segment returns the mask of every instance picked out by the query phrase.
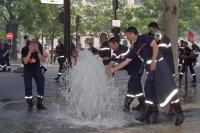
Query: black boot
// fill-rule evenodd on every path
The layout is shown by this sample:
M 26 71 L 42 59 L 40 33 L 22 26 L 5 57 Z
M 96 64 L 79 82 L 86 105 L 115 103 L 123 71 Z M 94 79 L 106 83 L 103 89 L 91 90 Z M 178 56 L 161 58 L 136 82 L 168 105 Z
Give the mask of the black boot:
M 58 76 L 55 78 L 53 78 L 57 81 L 58 81 L 60 77 Z
M 175 105 L 174 103 L 175 110 L 177 114 L 177 116 L 175 124 L 177 126 L 181 125 L 184 121 L 185 117 L 184 116 L 183 111 L 181 107 L 180 103 L 176 103 Z
M 173 119 L 176 115 L 174 104 L 170 104 L 170 108 L 168 113 L 167 114 L 167 119 L 171 121 L 172 119 L 173 121 Z
M 47 108 L 43 105 L 42 101 L 43 103 L 43 98 L 39 97 L 37 97 L 37 109 L 42 110 L 46 110 Z
M 143 110 L 142 111 L 140 116 L 136 118 L 136 120 L 141 122 L 144 123 L 150 124 L 150 119 L 151 109 L 151 105 L 149 105 L 145 104 L 145 106 Z
M 154 124 L 157 124 L 158 122 L 159 112 L 157 104 L 156 104 L 152 106 L 152 121 L 150 121 Z
M 134 99 L 135 98 L 127 97 L 126 97 L 124 102 L 124 106 L 123 111 L 125 112 L 129 112 L 130 110 L 130 105 Z
M 135 107 L 132 108 L 133 111 L 142 111 L 140 110 L 144 109 L 145 104 L 144 106 L 145 101 L 145 98 L 146 97 L 142 96 L 138 98 L 139 104 Z
M 192 79 L 191 83 L 196 83 L 196 75 L 193 75 L 193 81 Z
M 32 99 L 26 99 L 26 101 L 28 105 L 28 111 L 32 111 L 33 109 L 33 104 Z

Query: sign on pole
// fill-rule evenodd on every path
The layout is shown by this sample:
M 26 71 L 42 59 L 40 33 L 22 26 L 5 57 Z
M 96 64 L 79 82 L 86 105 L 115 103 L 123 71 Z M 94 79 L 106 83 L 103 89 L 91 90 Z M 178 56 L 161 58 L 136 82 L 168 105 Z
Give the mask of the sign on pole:
M 11 33 L 7 33 L 6 36 L 7 39 L 13 39 L 13 33 L 9 32 Z
M 64 0 L 41 0 L 41 3 L 50 4 L 64 4 Z

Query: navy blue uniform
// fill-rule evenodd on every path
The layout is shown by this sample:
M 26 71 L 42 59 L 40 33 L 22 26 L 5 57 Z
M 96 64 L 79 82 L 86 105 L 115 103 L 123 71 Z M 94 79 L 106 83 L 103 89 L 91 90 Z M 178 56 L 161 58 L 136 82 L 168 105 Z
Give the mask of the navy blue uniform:
M 103 60 L 103 64 L 106 65 L 108 65 L 110 63 L 111 59 L 111 50 L 108 45 L 108 44 L 107 40 L 105 43 L 104 41 L 100 47 L 99 52 L 98 50 L 99 55 Z
M 173 74 L 175 74 L 175 67 L 174 62 L 173 53 L 171 45 L 170 40 L 167 35 L 163 34 L 159 32 L 158 32 L 154 34 L 150 34 L 154 36 L 154 38 L 156 41 L 159 47 L 159 50 L 169 66 L 172 73 Z
M 150 45 L 154 38 L 152 35 L 146 34 L 148 35 L 142 35 L 138 36 L 137 41 L 134 43 L 133 48 L 131 51 L 130 57 L 134 59 L 136 54 L 145 62 L 147 71 L 148 71 L 147 79 L 145 83 L 145 94 L 146 98 L 145 102 L 148 104 L 152 104 L 150 105 L 157 103 L 162 107 L 166 106 L 175 95 L 177 94 L 178 90 L 176 89 L 176 85 L 174 80 L 172 76 L 171 75 L 171 71 L 169 67 L 164 59 L 160 53 L 159 54 L 157 58 L 157 66 L 155 71 L 151 71 L 149 67 L 152 61 L 151 59 L 152 55 L 152 48 Z
M 122 69 L 125 69 L 128 73 L 130 76 L 130 78 L 128 82 L 128 88 L 127 93 L 124 104 L 124 109 L 125 111 L 129 111 L 130 109 L 130 105 L 134 99 L 134 98 L 138 98 L 139 102 L 140 102 L 140 106 L 143 106 L 144 102 L 144 98 L 142 86 L 141 81 L 141 77 L 143 73 L 143 68 L 141 60 L 135 55 L 131 62 L 125 67 Z M 123 62 L 126 58 L 129 58 L 130 50 L 128 47 L 121 45 L 120 44 L 117 50 L 113 52 L 112 57 L 112 61 L 119 63 Z M 142 70 L 141 68 L 142 66 Z
M 5 42 L 3 45 L 3 53 L 4 57 L 3 55 L 3 62 L 2 64 L 4 71 L 8 70 L 6 71 L 10 71 L 10 51 L 9 51 L 11 46 L 10 45 L 10 44 Z
M 179 77 L 179 81 L 180 83 L 183 77 L 184 72 L 185 72 L 186 67 L 189 67 L 191 73 L 193 78 L 193 82 L 196 82 L 196 75 L 194 70 L 193 67 L 192 62 L 193 64 L 194 53 L 192 49 L 191 49 L 187 46 L 185 47 L 184 48 L 180 54 L 180 55 L 183 59 L 184 60 L 181 71 L 180 70 Z
M 59 78 L 62 74 L 64 69 L 64 64 L 66 61 L 65 57 L 64 56 L 64 45 L 62 42 L 60 45 L 59 43 L 56 47 L 56 50 L 55 51 L 57 55 L 58 59 L 57 57 L 57 60 L 59 64 L 59 70 L 57 75 Z
M 26 64 L 22 63 L 24 64 L 24 76 L 25 92 L 25 99 L 32 99 L 32 79 L 33 77 L 36 83 L 37 89 L 37 91 L 38 97 L 43 98 L 44 94 L 44 77 L 42 73 L 42 71 L 40 65 L 40 61 L 38 55 L 38 53 L 37 52 L 33 52 L 31 56 L 29 62 Z M 27 55 L 29 51 L 29 50 L 28 46 L 25 46 L 22 50 L 22 58 L 25 58 Z M 43 51 L 40 47 L 39 51 L 40 49 L 41 55 Z

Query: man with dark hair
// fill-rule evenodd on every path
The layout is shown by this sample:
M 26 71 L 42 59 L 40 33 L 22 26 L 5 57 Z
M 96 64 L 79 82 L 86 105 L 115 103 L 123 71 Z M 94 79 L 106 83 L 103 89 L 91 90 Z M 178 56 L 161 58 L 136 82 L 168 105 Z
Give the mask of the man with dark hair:
M 184 47 L 182 51 L 181 51 L 179 56 L 183 59 L 183 63 L 182 68 L 179 74 L 179 83 L 180 85 L 183 77 L 183 75 L 185 71 L 186 67 L 189 67 L 193 80 L 192 79 L 191 83 L 196 83 L 196 76 L 192 63 L 193 63 L 193 59 L 195 55 L 192 49 L 190 49 L 187 42 L 183 41 L 183 47 Z
M 25 97 L 26 101 L 28 104 L 28 110 L 31 111 L 33 107 L 33 103 L 32 88 L 32 78 L 34 78 L 36 83 L 37 89 L 37 109 L 42 110 L 46 109 L 43 104 L 44 90 L 44 77 L 41 70 L 40 63 L 44 61 L 43 52 L 44 51 L 40 48 L 39 47 L 37 42 L 33 41 L 27 41 L 27 45 L 22 49 L 22 59 L 24 66 L 24 75 L 25 93 Z
M 138 120 L 142 122 L 153 123 L 157 123 L 158 119 L 158 111 L 157 104 L 161 105 L 160 106 L 160 107 L 164 107 L 169 104 L 172 103 L 177 113 L 177 117 L 176 120 L 175 125 L 179 125 L 183 123 L 184 119 L 184 117 L 182 109 L 179 102 L 179 99 L 174 99 L 178 92 L 178 89 L 176 88 L 176 84 L 172 76 L 171 77 L 171 72 L 166 62 L 159 52 L 159 48 L 156 42 L 152 36 L 148 34 L 144 35 L 138 35 L 138 30 L 134 27 L 129 27 L 125 32 L 125 34 L 130 42 L 133 43 L 133 48 L 131 49 L 129 57 L 126 60 L 119 64 L 115 67 L 108 70 L 109 73 L 111 74 L 116 71 L 128 65 L 131 61 L 136 59 L 136 57 L 140 58 L 145 64 L 146 69 L 148 73 L 146 82 L 145 83 L 145 97 L 146 109 L 144 113 Z M 152 120 L 150 119 L 151 117 L 149 116 L 152 116 Z
M 144 102 L 145 100 L 142 88 L 141 79 L 141 77 L 143 73 L 143 68 L 141 60 L 136 56 L 134 60 L 133 60 L 126 66 L 122 68 L 126 70 L 130 76 L 129 82 L 128 83 L 128 87 L 127 94 L 124 101 L 124 106 L 123 111 L 125 112 L 129 112 L 130 110 L 130 106 L 134 98 L 138 98 L 139 104 L 137 107 L 134 107 L 134 112 L 135 110 L 139 111 L 143 109 L 144 109 Z M 127 58 L 130 53 L 130 49 L 127 47 L 120 44 L 119 43 L 117 38 L 115 37 L 111 37 L 108 42 L 109 46 L 113 51 L 112 61 L 108 66 L 107 64 L 107 69 L 109 72 L 109 69 L 113 67 L 119 63 L 123 62 Z
M 111 50 L 108 45 L 108 37 L 106 33 L 101 33 L 99 40 L 100 44 L 100 48 L 98 52 L 100 57 L 103 59 L 103 63 L 104 65 L 108 65 L 110 63 L 111 57 Z

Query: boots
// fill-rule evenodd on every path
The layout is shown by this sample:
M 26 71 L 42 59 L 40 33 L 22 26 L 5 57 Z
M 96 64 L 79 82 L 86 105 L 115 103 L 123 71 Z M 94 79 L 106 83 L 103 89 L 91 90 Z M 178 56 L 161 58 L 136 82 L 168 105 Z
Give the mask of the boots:
M 181 125 L 184 121 L 185 118 L 181 107 L 180 103 L 176 103 L 175 105 L 174 103 L 175 110 L 177 114 L 177 119 L 176 117 L 175 125 L 177 126 Z
M 46 110 L 47 108 L 43 105 L 42 101 L 43 103 L 43 98 L 39 97 L 37 97 L 37 109 L 42 110 Z
M 28 111 L 32 111 L 33 109 L 33 104 L 32 99 L 26 99 L 26 101 L 28 105 Z
M 144 123 L 150 124 L 150 123 L 154 124 L 158 123 L 158 119 L 159 113 L 157 105 L 146 105 L 146 108 L 143 112 L 140 117 L 136 118 L 136 120 L 141 122 Z
M 143 109 L 144 109 L 145 104 L 144 106 L 145 102 L 145 98 L 146 97 L 142 96 L 138 98 L 139 104 L 135 107 L 132 108 L 133 111 L 141 111 Z
M 136 118 L 136 120 L 141 122 L 144 123 L 150 124 L 150 105 L 147 104 L 143 110 L 142 111 L 140 116 Z
M 191 83 L 196 83 L 196 75 L 193 75 L 193 81 L 192 79 Z
M 124 106 L 123 111 L 125 112 L 129 112 L 130 110 L 130 105 L 134 99 L 135 98 L 127 97 L 126 97 L 124 102 Z
M 157 124 L 158 122 L 159 111 L 158 108 L 157 104 L 156 104 L 152 106 L 152 116 L 151 114 L 152 118 L 152 121 L 150 121 L 154 124 Z

